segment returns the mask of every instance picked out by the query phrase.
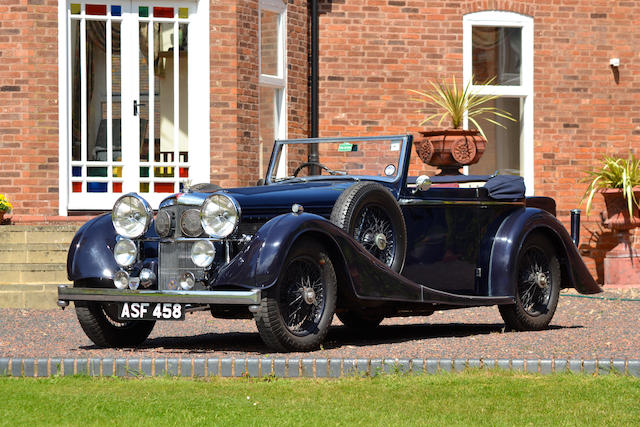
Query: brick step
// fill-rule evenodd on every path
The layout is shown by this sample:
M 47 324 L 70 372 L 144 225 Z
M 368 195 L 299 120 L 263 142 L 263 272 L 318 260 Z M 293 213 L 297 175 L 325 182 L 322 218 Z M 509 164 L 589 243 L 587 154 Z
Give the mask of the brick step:
M 0 264 L 0 284 L 33 284 L 68 283 L 66 268 L 66 263 L 47 264 L 37 263 L 13 263 L 11 264 Z
M 5 264 L 35 263 L 40 264 L 51 264 L 66 263 L 67 255 L 69 244 L 65 243 L 33 243 L 21 244 L 3 244 L 0 248 L 0 265 Z
M 0 284 L 0 308 L 18 308 L 41 309 L 53 309 L 57 308 L 57 288 L 60 283 L 43 283 L 41 284 Z
M 0 242 L 3 242 L 3 246 L 6 244 L 52 244 L 54 243 L 69 244 L 72 240 L 75 233 L 80 226 L 68 224 L 62 225 L 46 225 L 42 226 L 22 225 L 6 225 L 0 227 Z

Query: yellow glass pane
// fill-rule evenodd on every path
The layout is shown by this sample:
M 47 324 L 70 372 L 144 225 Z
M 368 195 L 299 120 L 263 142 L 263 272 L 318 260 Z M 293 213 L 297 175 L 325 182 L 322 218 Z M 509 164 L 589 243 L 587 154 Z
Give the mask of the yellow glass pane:
M 149 191 L 149 183 L 140 183 L 140 192 L 143 193 L 148 193 Z
M 76 15 L 81 13 L 81 5 L 79 4 L 70 4 L 70 13 Z
M 154 170 L 154 176 L 157 177 L 164 177 L 162 178 L 169 177 L 174 177 L 174 168 L 172 167 L 155 167 Z
M 112 170 L 113 177 L 117 178 L 121 178 L 122 176 L 122 167 L 120 166 L 116 167 L 113 167 L 113 172 Z
M 178 14 L 179 18 L 181 18 L 185 19 L 189 17 L 189 13 L 188 8 L 179 8 L 179 12 Z

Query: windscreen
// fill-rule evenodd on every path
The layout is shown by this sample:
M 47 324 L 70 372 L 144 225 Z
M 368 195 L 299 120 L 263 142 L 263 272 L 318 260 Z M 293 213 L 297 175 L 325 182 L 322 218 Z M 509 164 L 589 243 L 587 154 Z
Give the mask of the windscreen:
M 276 152 L 272 159 L 273 165 L 270 169 L 270 181 L 274 182 L 298 178 L 329 177 L 334 176 L 375 177 L 393 182 L 398 176 L 404 148 L 404 138 L 390 138 L 386 139 L 357 139 L 349 138 L 342 140 L 335 139 L 325 140 L 297 140 L 283 141 L 275 146 Z M 313 155 L 314 150 L 317 154 L 317 161 Z M 312 157 L 308 157 L 311 149 Z

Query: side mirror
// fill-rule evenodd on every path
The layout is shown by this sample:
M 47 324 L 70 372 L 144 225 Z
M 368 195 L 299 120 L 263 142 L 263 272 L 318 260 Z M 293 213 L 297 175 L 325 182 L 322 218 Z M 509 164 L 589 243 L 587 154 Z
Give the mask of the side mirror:
M 414 191 L 414 193 L 421 191 L 421 192 L 426 191 L 431 187 L 432 182 L 429 177 L 430 176 L 424 175 L 420 175 L 416 180 L 416 187 Z

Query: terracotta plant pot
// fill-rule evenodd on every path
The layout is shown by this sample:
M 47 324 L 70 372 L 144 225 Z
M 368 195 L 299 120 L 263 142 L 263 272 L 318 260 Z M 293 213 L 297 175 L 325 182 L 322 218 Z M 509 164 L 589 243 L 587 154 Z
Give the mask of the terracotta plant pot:
M 474 164 L 478 162 L 486 147 L 486 139 L 480 135 L 479 131 L 475 130 L 447 129 L 420 132 L 422 137 L 415 138 L 413 143 L 417 154 L 424 163 L 442 168 L 439 175 L 455 175 L 460 174 L 459 170 L 462 166 Z
M 604 221 L 605 225 L 614 230 L 628 230 L 640 226 L 640 216 L 638 208 L 635 204 L 632 210 L 632 217 L 629 213 L 627 202 L 624 198 L 623 193 L 621 189 L 607 189 L 600 191 L 604 198 L 607 212 L 607 219 Z M 634 195 L 636 200 L 640 200 L 640 187 L 634 189 Z

